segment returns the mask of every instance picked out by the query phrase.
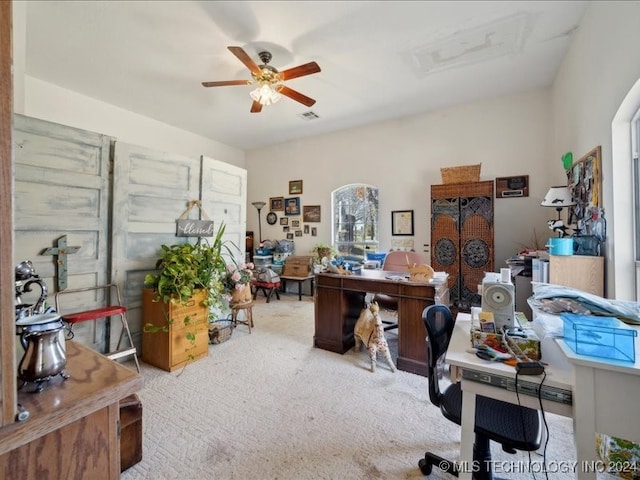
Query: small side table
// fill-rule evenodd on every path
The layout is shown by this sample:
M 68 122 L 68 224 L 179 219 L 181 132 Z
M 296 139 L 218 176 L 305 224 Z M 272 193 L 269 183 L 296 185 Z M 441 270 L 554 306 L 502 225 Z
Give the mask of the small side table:
M 231 305 L 233 326 L 236 327 L 238 323 L 244 324 L 248 326 L 249 332 L 251 334 L 251 328 L 254 326 L 252 313 L 253 301 L 241 303 L 236 303 Z M 239 312 L 243 311 L 243 320 L 238 320 Z
M 314 293 L 314 285 L 315 275 L 300 276 L 286 276 L 280 275 L 280 278 L 283 283 L 283 288 L 286 292 L 286 281 L 294 281 L 298 283 L 298 291 L 299 301 L 301 301 L 302 293 L 302 285 L 306 280 L 310 280 L 310 292 L 312 297 Z

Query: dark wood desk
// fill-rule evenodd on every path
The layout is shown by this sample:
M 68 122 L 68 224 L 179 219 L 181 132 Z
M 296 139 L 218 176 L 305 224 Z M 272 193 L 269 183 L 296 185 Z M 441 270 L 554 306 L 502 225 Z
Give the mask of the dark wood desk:
M 437 303 L 448 304 L 448 289 L 446 280 L 441 283 L 422 283 L 392 280 L 385 278 L 395 273 L 381 270 L 363 270 L 361 274 L 348 276 L 326 273 L 316 274 L 315 325 L 314 346 L 320 348 L 342 354 L 354 347 L 353 329 L 362 309 L 365 305 L 365 297 L 367 293 L 381 293 L 393 296 L 398 298 L 398 350 L 397 365 L 398 369 L 425 376 L 427 375 L 426 331 L 422 319 L 422 312 L 427 306 Z

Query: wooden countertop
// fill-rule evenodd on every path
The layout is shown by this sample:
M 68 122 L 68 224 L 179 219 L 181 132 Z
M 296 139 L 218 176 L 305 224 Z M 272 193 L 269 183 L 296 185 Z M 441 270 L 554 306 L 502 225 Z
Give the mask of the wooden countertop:
M 66 341 L 66 371 L 71 377 L 65 380 L 59 375 L 44 384 L 44 390 L 40 393 L 31 393 L 35 384 L 27 384 L 23 389 L 18 391 L 18 401 L 30 414 L 28 420 L 12 424 L 0 429 L 0 455 L 12 450 L 116 402 L 142 388 L 143 383 L 142 378 L 138 373 L 74 341 Z

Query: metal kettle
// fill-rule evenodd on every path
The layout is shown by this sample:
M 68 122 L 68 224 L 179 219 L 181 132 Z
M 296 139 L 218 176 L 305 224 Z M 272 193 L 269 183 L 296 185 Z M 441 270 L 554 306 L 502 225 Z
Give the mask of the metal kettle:
M 17 322 L 23 328 L 19 338 L 25 351 L 18 367 L 18 376 L 23 383 L 32 382 L 36 384 L 36 392 L 42 392 L 44 382 L 59 374 L 65 379 L 69 376 L 65 373 L 66 359 L 66 352 L 60 341 L 63 324 L 58 314 L 41 314 Z M 34 323 L 28 323 L 32 318 Z

